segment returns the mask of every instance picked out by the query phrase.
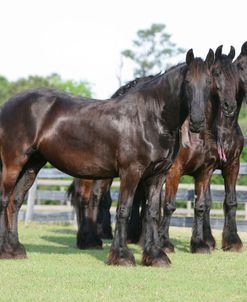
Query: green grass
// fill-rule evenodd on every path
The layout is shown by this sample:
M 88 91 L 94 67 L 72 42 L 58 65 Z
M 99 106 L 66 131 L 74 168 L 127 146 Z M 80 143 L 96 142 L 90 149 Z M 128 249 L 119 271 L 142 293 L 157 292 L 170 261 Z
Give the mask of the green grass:
M 172 301 L 176 302 L 181 301 L 217 301 L 247 301 L 247 253 L 245 249 L 243 253 L 227 253 L 220 250 L 220 231 L 213 231 L 217 239 L 217 250 L 210 255 L 195 255 L 189 253 L 189 242 L 191 229 L 171 228 L 171 235 L 177 248 L 175 254 L 169 255 L 173 265 L 169 268 L 152 268 L 140 266 L 141 252 L 139 247 L 135 245 L 130 246 L 136 256 L 137 266 L 133 268 L 117 267 L 108 266 L 104 264 L 110 245 L 110 241 L 104 242 L 104 250 L 81 251 L 75 248 L 75 230 L 71 225 L 33 223 L 27 227 L 20 223 L 20 237 L 27 249 L 29 259 L 23 260 L 1 260 L 0 265 L 1 269 L 0 278 L 1 289 L 0 301 L 89 301 L 163 301 L 167 302 Z M 245 245 L 247 244 L 247 233 L 240 233 Z

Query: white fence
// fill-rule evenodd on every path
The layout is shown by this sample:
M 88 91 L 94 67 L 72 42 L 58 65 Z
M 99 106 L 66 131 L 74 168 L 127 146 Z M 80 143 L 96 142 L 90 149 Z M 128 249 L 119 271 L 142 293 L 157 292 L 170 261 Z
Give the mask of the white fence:
M 59 218 L 63 220 L 73 220 L 72 208 L 66 199 L 66 192 L 67 188 L 71 183 L 72 177 L 57 170 L 58 169 L 41 169 L 35 182 L 29 192 L 28 196 L 27 205 L 22 205 L 22 215 L 20 215 L 20 219 L 25 217 L 25 223 L 29 223 L 33 218 L 35 212 L 39 214 L 39 219 L 59 220 Z M 177 200 L 187 200 L 187 208 L 178 208 L 175 213 L 179 215 L 192 216 L 193 214 L 192 203 L 194 199 L 194 185 L 190 184 L 180 184 L 177 194 Z M 239 203 L 244 203 L 245 207 L 244 210 L 238 210 L 237 215 L 242 216 L 247 220 L 247 186 L 237 186 L 237 199 Z M 216 201 L 224 201 L 224 187 L 221 185 L 212 185 L 211 187 L 212 199 Z M 113 181 L 111 193 L 114 200 L 118 198 L 119 181 Z M 38 205 L 43 200 L 60 201 L 59 205 Z M 240 174 L 247 175 L 247 163 L 242 163 L 240 169 Z M 215 209 L 210 214 L 217 215 L 222 215 L 224 211 Z M 51 187 L 58 186 L 60 190 L 53 190 L 44 189 L 44 186 Z M 215 174 L 221 173 L 220 171 L 216 170 Z

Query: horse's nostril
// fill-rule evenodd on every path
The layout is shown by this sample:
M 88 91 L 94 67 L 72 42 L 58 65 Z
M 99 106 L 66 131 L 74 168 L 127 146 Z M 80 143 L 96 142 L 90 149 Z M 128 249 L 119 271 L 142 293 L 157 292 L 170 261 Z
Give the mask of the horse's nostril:
M 225 100 L 224 104 L 224 108 L 226 109 L 230 106 L 229 105 Z

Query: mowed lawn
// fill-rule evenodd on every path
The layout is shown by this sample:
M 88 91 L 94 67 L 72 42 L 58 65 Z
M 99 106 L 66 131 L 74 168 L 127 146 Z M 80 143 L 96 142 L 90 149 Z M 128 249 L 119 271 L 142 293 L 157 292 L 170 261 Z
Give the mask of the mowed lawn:
M 70 225 L 33 223 L 27 227 L 21 224 L 19 229 L 21 241 L 27 248 L 28 256 L 27 260 L 0 260 L 0 266 L 1 270 L 0 277 L 1 290 L 0 301 L 91 301 L 166 301 L 194 301 L 198 302 L 205 301 L 209 302 L 214 301 L 247 301 L 247 233 L 240 233 L 244 243 L 244 251 L 240 253 L 231 253 L 223 252 L 220 248 L 220 238 L 222 234 L 218 231 L 214 231 L 217 241 L 217 250 L 209 255 L 197 255 L 189 253 L 189 242 L 191 229 L 172 228 L 171 235 L 177 248 L 176 253 L 169 255 L 173 265 L 169 268 L 154 268 L 140 266 L 141 250 L 137 245 L 129 245 L 135 255 L 137 263 L 136 267 L 115 267 L 104 265 L 110 245 L 110 241 L 104 241 L 104 250 L 92 250 L 80 251 L 75 246 L 75 228 Z

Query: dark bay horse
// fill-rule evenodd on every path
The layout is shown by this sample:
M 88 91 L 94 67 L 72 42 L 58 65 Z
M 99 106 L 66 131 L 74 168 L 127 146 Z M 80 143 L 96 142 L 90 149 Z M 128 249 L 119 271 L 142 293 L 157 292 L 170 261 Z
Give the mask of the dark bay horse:
M 110 210 L 111 204 L 110 187 L 113 179 L 90 180 L 86 179 L 74 179 L 69 188 L 68 189 L 68 195 L 75 210 L 76 214 L 78 230 L 77 233 L 77 247 L 81 249 L 98 248 L 102 248 L 103 244 L 101 239 L 112 239 L 111 217 Z M 120 87 L 110 98 L 114 98 L 125 95 L 128 92 L 135 88 L 139 85 L 155 77 L 151 75 L 144 77 L 135 79 Z
M 25 91 L 14 96 L 2 107 L 0 114 L 0 141 L 3 194 L 0 205 L 0 253 L 2 258 L 26 257 L 26 253 L 18 238 L 17 217 L 25 195 L 35 179 L 38 172 L 47 161 L 62 171 L 77 178 L 96 179 L 112 178 L 120 175 L 120 192 L 117 210 L 115 234 L 108 258 L 108 264 L 121 265 L 135 265 L 134 256 L 127 246 L 126 239 L 127 222 L 130 214 L 134 194 L 139 182 L 144 182 L 148 204 L 146 214 L 145 241 L 142 261 L 143 265 L 165 266 L 170 263 L 169 259 L 159 247 L 158 232 L 159 195 L 166 174 L 175 158 L 179 148 L 179 129 L 188 115 L 190 116 L 190 131 L 200 132 L 205 126 L 205 106 L 210 93 L 211 67 L 214 60 L 214 52 L 210 50 L 205 61 L 199 58 L 195 58 L 191 49 L 186 56 L 186 62 L 152 79 L 126 95 L 105 101 L 91 100 L 52 89 L 38 89 Z M 13 203 L 13 217 L 9 221 L 6 210 L 11 199 Z
M 215 239 L 213 238 L 210 226 L 209 213 L 211 205 L 210 180 L 212 174 L 215 169 L 221 169 L 225 184 L 225 199 L 224 203 L 225 219 L 225 224 L 223 233 L 222 246 L 223 250 L 239 251 L 242 247 L 242 243 L 237 233 L 236 220 L 236 211 L 237 205 L 235 187 L 239 169 L 239 162 L 240 156 L 243 146 L 243 136 L 237 121 L 243 97 L 243 90 L 240 84 L 240 79 L 236 64 L 231 63 L 236 53 L 232 46 L 229 55 L 222 55 L 222 45 L 215 51 L 215 61 L 212 71 L 214 82 L 213 90 L 217 90 L 222 94 L 228 95 L 230 101 L 226 104 L 224 98 L 219 98 L 212 94 L 208 103 L 206 118 L 206 128 L 198 135 L 191 134 L 190 139 L 190 145 L 186 147 L 181 147 L 177 157 L 167 175 L 163 215 L 163 219 L 159 231 L 161 239 L 161 246 L 164 250 L 174 252 L 174 247 L 169 238 L 169 227 L 171 215 L 176 210 L 176 193 L 181 175 L 189 175 L 194 177 L 195 181 L 195 214 L 192 238 L 191 239 L 191 252 L 208 252 L 215 247 Z M 224 90 L 221 88 L 224 82 Z

